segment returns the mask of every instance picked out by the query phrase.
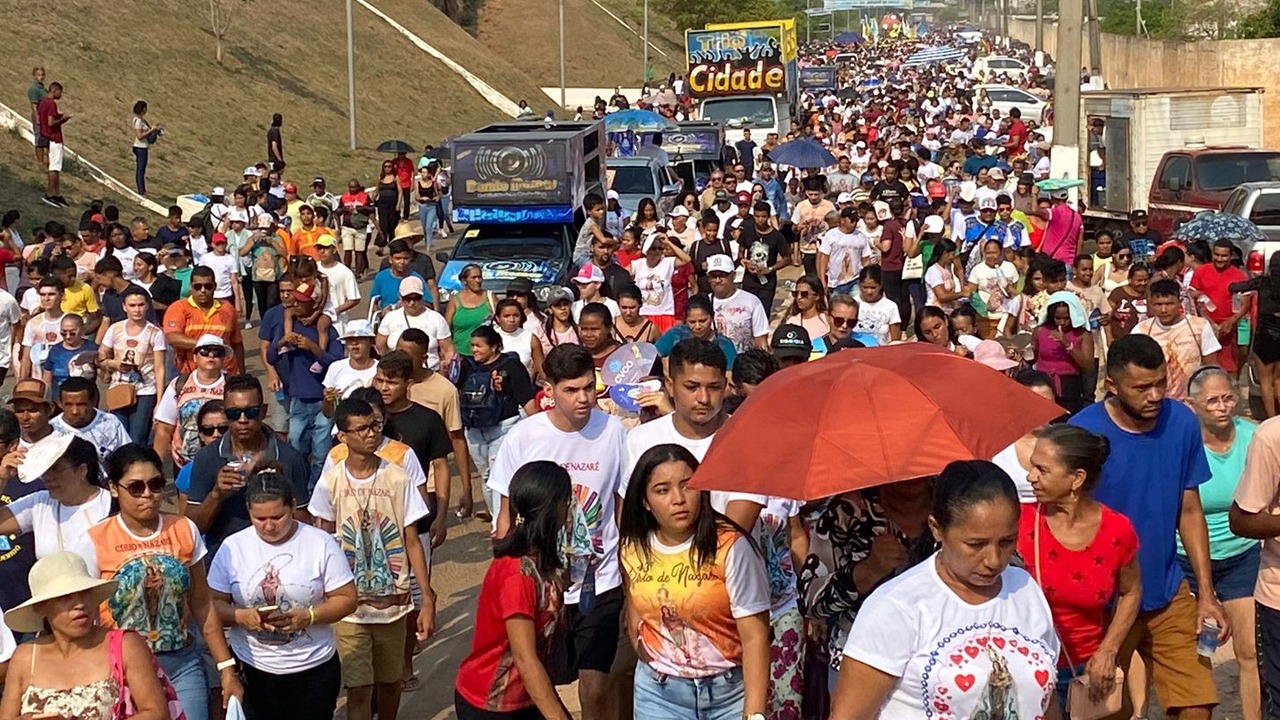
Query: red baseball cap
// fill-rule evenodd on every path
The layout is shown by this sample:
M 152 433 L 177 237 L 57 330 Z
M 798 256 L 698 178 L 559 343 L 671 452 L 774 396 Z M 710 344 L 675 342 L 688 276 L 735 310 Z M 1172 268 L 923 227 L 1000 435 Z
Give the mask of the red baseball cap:
M 736 202 L 741 205 L 746 204 L 750 204 L 752 197 L 750 191 L 739 191 L 736 196 Z

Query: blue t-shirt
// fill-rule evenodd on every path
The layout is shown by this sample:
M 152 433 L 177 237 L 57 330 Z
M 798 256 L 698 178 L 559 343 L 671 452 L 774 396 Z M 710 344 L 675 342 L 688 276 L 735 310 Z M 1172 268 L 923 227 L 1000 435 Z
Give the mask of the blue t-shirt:
M 1196 488 L 1211 478 L 1197 418 L 1187 405 L 1165 398 L 1156 426 L 1146 433 L 1134 433 L 1123 430 L 1109 417 L 1104 400 L 1090 405 L 1070 419 L 1070 423 L 1109 438 L 1110 453 L 1097 486 L 1092 493 L 1095 499 L 1129 518 L 1139 538 L 1138 556 L 1143 587 L 1141 612 L 1159 610 L 1169 605 L 1185 577 L 1176 557 L 1176 536 L 1184 491 Z
M 98 350 L 97 343 L 86 339 L 81 346 L 75 349 L 68 349 L 60 342 L 49 347 L 48 354 L 40 367 L 44 370 L 50 371 L 52 375 L 51 391 L 56 399 L 58 389 L 67 378 L 74 375 L 93 379 L 96 375 L 96 358 Z
M 655 345 L 660 357 L 669 357 L 674 345 L 683 340 L 693 337 L 693 332 L 688 325 L 680 324 L 674 326 L 660 336 Z M 715 343 L 725 354 L 728 368 L 732 368 L 737 352 L 732 342 L 725 336 L 717 332 L 715 338 Z
M 400 296 L 399 292 L 400 284 L 403 278 L 393 276 L 390 269 L 378 271 L 373 281 L 369 294 L 371 302 L 374 298 L 381 298 L 382 306 L 387 306 L 398 302 Z M 426 289 L 426 283 L 422 275 L 415 271 L 411 271 L 409 275 L 423 281 L 424 291 L 424 301 L 430 303 L 433 299 Z

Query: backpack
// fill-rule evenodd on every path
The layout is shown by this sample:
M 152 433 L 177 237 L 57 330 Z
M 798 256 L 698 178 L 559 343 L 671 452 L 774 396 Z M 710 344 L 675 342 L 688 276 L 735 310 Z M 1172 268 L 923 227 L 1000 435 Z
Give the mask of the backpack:
M 467 373 L 459 388 L 459 401 L 462 421 L 464 426 L 470 428 L 488 428 L 500 425 L 503 402 L 501 396 L 494 388 L 491 374 L 473 360 L 467 360 Z

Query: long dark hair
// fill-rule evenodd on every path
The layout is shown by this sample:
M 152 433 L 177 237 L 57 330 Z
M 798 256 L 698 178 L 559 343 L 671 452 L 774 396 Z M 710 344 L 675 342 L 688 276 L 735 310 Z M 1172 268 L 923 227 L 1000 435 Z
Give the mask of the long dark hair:
M 509 507 L 512 518 L 511 530 L 507 536 L 495 542 L 493 548 L 494 557 L 532 558 L 543 575 L 550 575 L 563 568 L 558 545 L 561 530 L 565 525 L 568 504 L 572 499 L 571 479 L 566 470 L 552 461 L 532 461 L 520 467 L 513 475 L 509 489 Z
M 658 529 L 657 521 L 645 504 L 648 485 L 654 470 L 667 462 L 682 462 L 695 471 L 700 463 L 687 448 L 674 444 L 662 444 L 650 448 L 641 455 L 631 475 L 621 511 L 619 527 L 621 545 L 634 545 L 647 562 L 652 559 L 649 536 Z M 698 514 L 694 529 L 690 551 L 691 560 L 700 568 L 714 561 L 718 545 L 718 524 L 732 522 L 712 509 L 709 492 L 699 490 Z
M 86 482 L 95 487 L 105 488 L 106 484 L 96 447 L 91 443 L 77 436 L 72 438 L 65 452 L 53 464 L 71 470 L 82 465 L 86 467 Z

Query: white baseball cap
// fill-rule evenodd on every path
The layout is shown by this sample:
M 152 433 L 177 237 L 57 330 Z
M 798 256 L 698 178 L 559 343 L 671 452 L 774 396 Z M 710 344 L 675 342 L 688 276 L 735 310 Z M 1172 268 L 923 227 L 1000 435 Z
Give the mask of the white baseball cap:
M 255 166 L 247 166 L 242 174 L 246 176 L 259 176 L 259 172 Z
M 722 254 L 716 254 L 707 258 L 706 262 L 708 274 L 718 272 L 733 274 L 735 270 L 734 262 L 728 255 Z
M 225 348 L 226 346 L 223 340 L 220 336 L 210 333 L 205 333 L 198 338 L 194 347 L 198 349 L 202 347 L 218 347 Z
M 677 217 L 689 217 L 690 215 L 689 210 L 683 205 L 677 205 L 668 213 L 668 217 L 674 218 Z
M 925 218 L 922 224 L 922 232 L 927 233 L 939 233 L 943 232 L 944 226 L 944 222 L 942 217 L 937 215 L 932 215 Z
M 602 269 L 597 266 L 593 263 L 588 263 L 582 267 L 574 278 L 574 282 L 579 284 L 602 283 L 605 279 Z
M 837 204 L 842 204 L 849 203 L 853 202 L 853 197 L 851 193 L 847 192 L 843 192 L 838 195 L 837 200 Z

